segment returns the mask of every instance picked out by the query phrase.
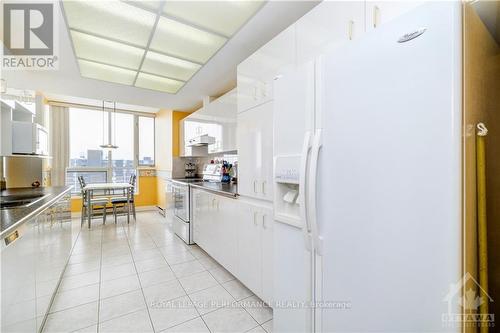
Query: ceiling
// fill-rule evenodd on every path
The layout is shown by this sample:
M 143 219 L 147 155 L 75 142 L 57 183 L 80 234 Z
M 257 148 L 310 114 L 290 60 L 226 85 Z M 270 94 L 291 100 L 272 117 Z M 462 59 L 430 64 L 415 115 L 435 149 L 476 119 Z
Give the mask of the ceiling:
M 176 94 L 185 84 L 237 31 L 243 24 L 261 8 L 263 1 L 221 1 L 217 2 L 169 1 L 126 1 L 113 0 L 99 1 L 65 0 L 63 4 L 66 24 L 70 32 L 74 53 L 77 58 L 81 76 L 85 77 Z
M 203 64 L 197 64 L 201 67 L 188 79 L 189 72 L 178 71 L 176 75 L 184 75 L 185 85 L 176 93 L 168 93 L 151 89 L 100 80 L 93 78 L 83 77 L 80 72 L 84 66 L 80 66 L 86 59 L 77 59 L 73 50 L 73 34 L 82 39 L 93 39 L 92 42 L 99 43 L 93 36 L 88 37 L 82 34 L 83 30 L 68 30 L 64 15 L 64 4 L 58 14 L 59 64 L 58 70 L 34 71 L 1 71 L 7 85 L 12 88 L 36 90 L 50 96 L 58 96 L 70 101 L 74 97 L 95 101 L 99 105 L 104 100 L 131 105 L 140 105 L 154 110 L 161 109 L 172 109 L 182 111 L 191 111 L 201 106 L 202 96 L 218 96 L 234 88 L 236 84 L 236 69 L 237 65 L 319 3 L 311 1 L 268 1 L 261 5 L 256 13 L 239 29 L 232 25 L 212 26 L 209 30 L 222 34 L 232 34 L 221 48 Z M 163 77 L 160 71 L 167 70 L 165 65 L 154 67 L 159 58 L 163 59 L 166 53 L 158 48 L 151 52 L 150 61 L 144 60 L 144 80 L 148 80 L 151 74 Z M 193 21 L 197 20 L 196 26 L 206 25 L 208 23 L 200 21 L 205 10 L 190 11 Z M 203 4 L 217 6 L 221 1 L 196 2 L 189 2 L 197 6 Z M 134 45 L 147 45 L 148 41 L 140 40 L 136 33 Z M 113 57 L 121 57 L 120 46 L 114 51 L 119 54 L 107 53 Z M 112 41 L 106 41 L 102 47 L 107 47 L 114 42 L 120 42 L 117 37 Z M 146 1 L 141 5 L 145 8 L 156 3 L 155 1 Z M 104 59 L 99 59 L 99 65 L 106 66 Z M 85 42 L 80 45 L 85 53 Z M 177 58 L 173 61 L 189 60 Z M 184 22 L 187 18 L 178 18 Z M 137 81 L 141 82 L 138 74 Z

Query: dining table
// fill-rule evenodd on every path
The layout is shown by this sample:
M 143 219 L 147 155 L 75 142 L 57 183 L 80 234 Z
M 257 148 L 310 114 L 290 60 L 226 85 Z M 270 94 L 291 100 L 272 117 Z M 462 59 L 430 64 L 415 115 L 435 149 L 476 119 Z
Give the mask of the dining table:
M 130 190 L 134 185 L 125 182 L 121 183 L 91 183 L 87 184 L 83 187 L 83 191 L 87 192 L 86 199 L 87 197 L 87 206 L 89 210 L 91 206 L 91 199 L 93 196 L 94 191 L 102 191 L 106 193 L 110 193 L 116 191 L 122 191 L 126 192 L 128 213 L 127 216 L 127 222 L 129 222 L 130 216 L 130 202 L 131 200 L 130 195 L 131 191 Z M 88 219 L 88 223 L 89 229 L 91 224 L 91 219 L 92 217 L 90 213 L 89 213 L 87 217 Z

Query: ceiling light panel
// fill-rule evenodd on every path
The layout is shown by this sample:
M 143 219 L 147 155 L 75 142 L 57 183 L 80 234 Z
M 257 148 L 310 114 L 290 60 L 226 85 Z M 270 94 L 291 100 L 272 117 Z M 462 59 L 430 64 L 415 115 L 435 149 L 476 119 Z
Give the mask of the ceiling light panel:
M 209 30 L 230 37 L 253 15 L 259 10 L 263 3 L 262 1 L 166 1 L 163 12 L 167 15 Z
M 81 58 L 85 59 L 128 68 L 138 70 L 145 50 L 127 45 L 75 31 L 71 31 L 71 34 L 77 58 Z
M 150 10 L 156 12 L 158 12 L 160 5 L 162 5 L 162 1 L 141 1 L 133 0 L 131 1 L 124 1 L 127 3 L 132 5 Z
M 144 60 L 144 62 L 141 68 L 141 71 L 146 72 L 157 74 L 168 77 L 185 81 L 189 80 L 192 76 L 201 66 L 195 63 L 168 56 L 151 51 L 148 51 Z
M 137 72 L 136 71 L 124 69 L 112 66 L 106 65 L 84 60 L 79 59 L 80 73 L 84 77 L 106 81 L 122 84 L 128 85 L 132 85 L 134 81 Z
M 106 37 L 144 47 L 146 46 L 156 18 L 155 14 L 143 9 L 136 7 L 121 1 L 83 1 L 64 1 L 64 7 L 68 25 L 72 29 L 79 30 L 100 36 Z
M 177 22 L 173 20 L 161 17 L 159 21 L 150 46 L 150 49 L 168 54 L 188 60 L 201 63 L 205 63 L 227 40 L 226 38 L 197 29 L 191 26 Z
M 149 74 L 143 73 L 139 73 L 136 81 L 135 86 L 164 92 L 171 93 L 176 93 L 184 84 L 184 82 L 170 79 Z

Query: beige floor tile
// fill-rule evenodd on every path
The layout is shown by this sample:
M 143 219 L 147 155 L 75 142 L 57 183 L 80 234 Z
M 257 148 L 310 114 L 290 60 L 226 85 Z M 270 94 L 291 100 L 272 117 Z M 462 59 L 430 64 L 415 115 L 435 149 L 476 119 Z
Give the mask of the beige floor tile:
M 57 293 L 52 304 L 51 308 L 49 312 L 51 313 L 63 310 L 69 308 L 88 303 L 96 301 L 99 299 L 99 284 L 95 284 L 91 285 L 64 291 Z
M 273 315 L 272 309 L 256 296 L 251 296 L 240 301 L 240 305 L 247 310 L 254 319 L 260 324 L 262 324 L 272 319 Z
M 164 258 L 160 257 L 155 257 L 155 258 L 138 261 L 135 261 L 135 265 L 137 270 L 139 273 L 158 269 L 168 267 L 168 265 Z
M 133 263 L 128 263 L 126 264 L 114 266 L 107 266 L 102 268 L 101 273 L 101 281 L 107 281 L 112 280 L 123 277 L 137 274 L 135 267 Z
M 99 269 L 94 271 L 88 272 L 76 275 L 63 278 L 59 287 L 59 291 L 63 291 L 77 288 L 94 284 L 98 283 L 100 278 L 100 273 Z
M 181 252 L 172 254 L 164 255 L 165 258 L 170 265 L 173 265 L 187 262 L 195 260 L 195 257 L 188 251 L 183 251 L 185 252 Z
M 265 330 L 268 333 L 272 333 L 273 331 L 273 320 L 270 320 L 262 324 L 262 326 Z
M 210 332 L 205 324 L 201 318 L 199 317 L 168 329 L 161 332 L 168 333 L 210 333 Z
M 137 275 L 132 275 L 124 277 L 113 280 L 101 282 L 100 295 L 101 299 L 110 297 L 118 295 L 132 291 L 140 289 L 139 279 Z
M 135 291 L 108 298 L 101 300 L 99 318 L 101 322 L 105 321 L 144 309 L 146 306 L 143 295 L 141 290 Z
M 219 283 L 223 283 L 229 281 L 236 279 L 235 278 L 232 274 L 222 267 L 218 267 L 210 269 L 209 270 L 210 273 Z
M 59 333 L 64 332 L 71 332 L 96 324 L 98 319 L 98 302 L 94 302 L 88 304 L 82 305 L 57 312 L 48 315 L 44 328 L 44 332 L 55 332 Z
M 185 277 L 179 279 L 179 280 L 185 290 L 189 294 L 205 289 L 218 285 L 218 283 L 207 270 L 203 272 L 198 273 Z
M 148 307 L 155 331 L 161 331 L 195 318 L 199 316 L 199 315 L 194 306 L 187 296 L 172 300 L 162 303 L 161 306 Z
M 234 333 L 239 332 L 245 332 L 259 325 L 245 310 L 239 307 L 226 307 L 209 313 L 203 316 L 203 319 L 212 333 L 225 332 L 230 332 Z
M 190 262 L 180 263 L 182 264 L 171 265 L 171 267 L 177 277 L 180 278 L 187 276 L 207 270 L 197 261 L 188 261 Z
M 142 289 L 145 296 L 148 307 L 152 307 L 156 304 L 160 305 L 165 302 L 174 299 L 187 295 L 177 279 L 171 281 L 155 285 Z
M 239 301 L 252 295 L 254 294 L 239 281 L 235 279 L 224 283 L 222 285 L 235 299 Z
M 203 315 L 207 313 L 215 310 L 219 308 L 229 306 L 233 306 L 237 304 L 235 300 L 222 286 L 218 285 L 217 286 L 206 289 L 189 295 L 190 298 L 200 314 Z
M 167 267 L 156 270 L 144 272 L 139 274 L 140 281 L 143 289 L 144 288 L 154 285 L 177 279 L 169 267 Z
M 143 333 L 154 332 L 151 323 L 147 310 L 142 310 L 136 312 L 103 322 L 100 323 L 99 328 L 99 332 L 106 333 L 110 333 L 114 332 L 119 333 L 124 332 Z

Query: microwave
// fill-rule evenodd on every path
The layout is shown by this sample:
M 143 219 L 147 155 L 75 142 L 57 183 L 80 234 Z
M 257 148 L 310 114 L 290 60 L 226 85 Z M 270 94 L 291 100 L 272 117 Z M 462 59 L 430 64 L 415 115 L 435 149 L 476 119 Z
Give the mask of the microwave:
M 44 127 L 36 123 L 20 121 L 12 121 L 12 154 L 48 155 L 48 132 Z

